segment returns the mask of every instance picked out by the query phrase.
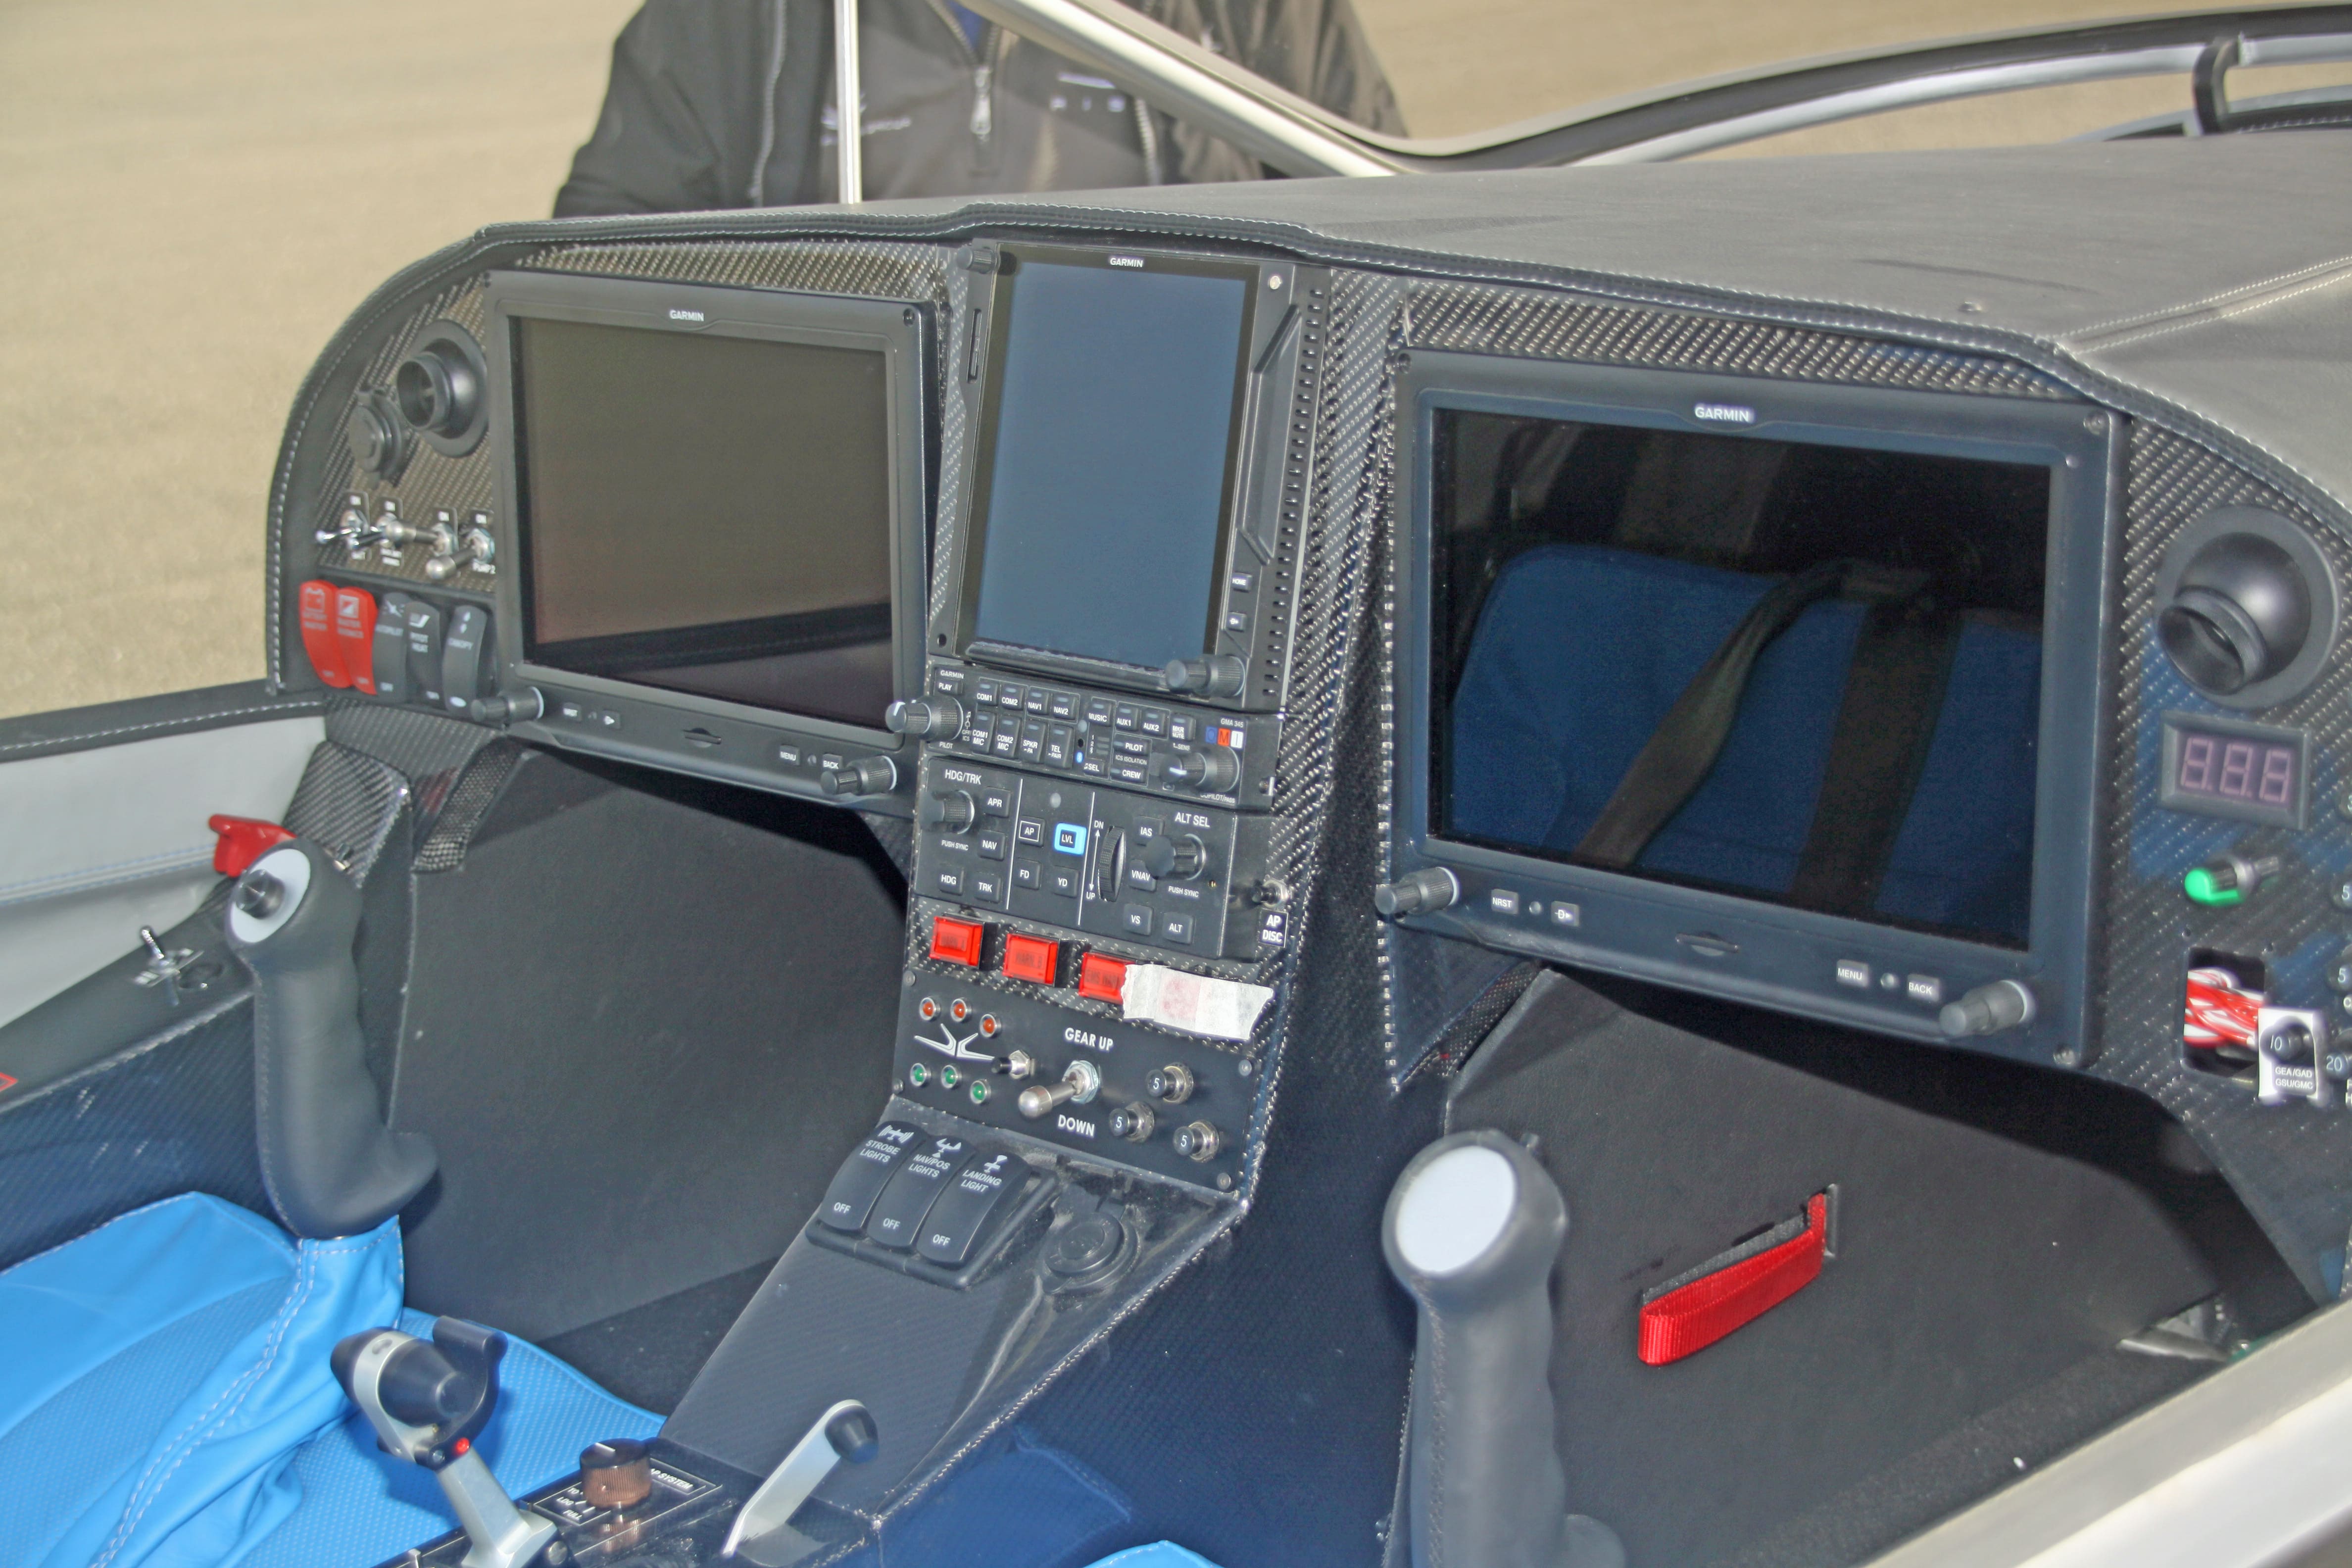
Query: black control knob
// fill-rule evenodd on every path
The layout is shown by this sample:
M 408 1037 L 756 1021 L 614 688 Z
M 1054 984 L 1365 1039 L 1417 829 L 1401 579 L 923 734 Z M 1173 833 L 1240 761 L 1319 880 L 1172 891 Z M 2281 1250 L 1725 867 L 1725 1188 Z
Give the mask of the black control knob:
M 1373 895 L 1375 909 L 1381 916 L 1392 918 L 1447 909 L 1460 900 L 1460 885 L 1449 868 L 1431 868 L 1411 874 L 1397 881 L 1376 887 Z
M 1245 661 L 1235 656 L 1220 655 L 1193 658 L 1171 660 L 1162 672 L 1167 689 L 1179 692 L 1192 692 L 1209 697 L 1237 696 L 1244 688 L 1247 667 Z
M 1240 777 L 1240 760 L 1230 747 L 1212 746 L 1176 754 L 1166 766 L 1169 779 L 1202 793 L 1229 794 L 1236 787 Z
M 885 724 L 890 731 L 919 738 L 950 739 L 961 732 L 965 716 L 962 705 L 950 696 L 893 701 L 886 710 Z
M 541 718 L 545 710 L 542 696 L 536 689 L 525 687 L 515 692 L 474 700 L 468 710 L 469 716 L 479 722 L 501 725 Z
M 1177 1153 L 1196 1163 L 1204 1163 L 1214 1158 L 1223 1148 L 1223 1136 L 1218 1129 L 1204 1121 L 1197 1121 L 1178 1129 L 1171 1136 L 1171 1145 Z
M 1175 839 L 1163 835 L 1150 841 L 1142 856 L 1144 867 L 1154 878 L 1189 880 L 1199 877 L 1206 863 L 1206 847 L 1198 837 L 1190 834 Z
M 883 794 L 896 786 L 898 768 L 889 757 L 877 756 L 855 760 L 837 769 L 827 769 L 820 776 L 820 787 L 829 795 L 839 797 Z
M 1109 1131 L 1116 1136 L 1133 1142 L 1144 1142 L 1152 1136 L 1157 1125 L 1156 1114 L 1149 1106 L 1139 1102 L 1132 1102 L 1111 1112 L 1108 1120 Z
M 407 439 L 387 400 L 380 393 L 363 395 L 354 405 L 346 421 L 345 438 L 358 469 L 391 479 L 404 468 L 407 453 Z
M 1145 1081 L 1146 1092 L 1153 1098 L 1170 1104 L 1180 1104 L 1189 1100 L 1197 1087 L 1197 1080 L 1190 1068 L 1181 1064 L 1171 1064 L 1150 1071 Z
M 421 348 L 400 364 L 394 377 L 394 396 L 402 417 L 413 427 L 449 439 L 464 436 L 473 424 L 482 405 L 482 387 L 475 369 L 453 345 L 436 342 Z
M 919 818 L 924 826 L 960 834 L 971 828 L 977 817 L 976 803 L 969 792 L 960 791 L 925 796 L 919 807 Z
M 267 920 L 285 903 L 287 889 L 282 881 L 257 867 L 248 869 L 239 879 L 234 894 L 235 906 L 241 911 L 257 921 Z
M 1976 987 L 1941 1008 L 1938 1020 L 1947 1037 L 1958 1038 L 1993 1034 L 2032 1023 L 2037 1012 L 2034 994 L 2017 979 L 2004 979 Z
M 2158 631 L 2168 655 L 2191 684 L 2209 694 L 2226 697 L 2282 672 L 2302 652 L 2313 631 L 2313 589 L 2297 563 L 2281 544 L 2251 532 L 2228 532 L 2208 542 L 2186 563 L 2171 602 L 2158 614 Z

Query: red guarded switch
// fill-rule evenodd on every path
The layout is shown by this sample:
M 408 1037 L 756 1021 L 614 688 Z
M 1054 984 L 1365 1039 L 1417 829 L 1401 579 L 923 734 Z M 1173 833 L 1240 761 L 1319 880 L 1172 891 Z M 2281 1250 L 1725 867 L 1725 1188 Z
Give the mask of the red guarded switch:
M 1058 942 L 1024 934 L 1012 934 L 1007 937 L 1002 971 L 1009 977 L 1050 986 L 1055 982 L 1058 966 Z
M 208 818 L 208 826 L 217 837 L 213 858 L 214 869 L 222 876 L 239 877 L 248 867 L 272 848 L 297 837 L 292 832 L 279 825 L 264 820 L 215 814 Z
M 303 582 L 299 589 L 299 612 L 301 637 L 306 655 L 321 681 L 332 688 L 348 688 L 351 683 L 333 624 L 335 586 L 320 579 Z
M 333 606 L 333 629 L 350 686 L 373 696 L 376 689 L 373 673 L 373 646 L 377 616 L 373 597 L 364 590 L 347 586 L 335 589 Z
M 930 952 L 933 959 L 976 968 L 981 962 L 986 929 L 982 923 L 940 916 L 934 919 Z
M 1124 961 L 1101 954 L 1089 952 L 1082 959 L 1077 990 L 1082 996 L 1117 1003 L 1122 1001 L 1127 966 Z

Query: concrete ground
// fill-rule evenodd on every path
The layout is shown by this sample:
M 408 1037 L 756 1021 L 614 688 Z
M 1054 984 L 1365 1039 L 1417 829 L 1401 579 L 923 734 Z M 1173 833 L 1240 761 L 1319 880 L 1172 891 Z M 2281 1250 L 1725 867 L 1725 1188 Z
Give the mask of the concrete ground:
M 0 0 L 0 288 L 12 309 L 0 338 L 0 716 L 252 677 L 261 672 L 262 512 L 282 421 L 301 374 L 343 315 L 397 268 L 490 220 L 542 216 L 600 102 L 609 42 L 637 0 Z M 1417 133 L 1457 133 L 1617 93 L 1796 56 L 2132 8 L 2126 0 L 1675 0 L 1639 5 L 1583 0 L 1357 0 Z M 1910 112 L 1782 139 L 1788 151 L 2049 139 L 2179 106 L 2184 83 L 2115 84 Z

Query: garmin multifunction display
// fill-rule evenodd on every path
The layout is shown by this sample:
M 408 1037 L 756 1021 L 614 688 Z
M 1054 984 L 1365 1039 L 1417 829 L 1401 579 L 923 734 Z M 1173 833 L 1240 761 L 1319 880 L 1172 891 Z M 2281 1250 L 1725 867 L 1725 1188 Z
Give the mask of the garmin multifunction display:
M 1433 426 L 1431 833 L 1436 837 L 1888 925 L 2023 949 L 2032 905 L 2050 475 L 2041 465 L 1444 409 Z M 2179 775 L 2222 784 L 2227 763 Z
M 1234 493 L 1257 270 L 1251 267 L 1155 255 L 1067 252 L 1006 247 L 993 299 L 989 353 L 996 360 L 982 415 L 972 503 L 973 560 L 965 607 L 965 639 L 1152 670 L 1214 647 L 1214 593 Z
M 615 679 L 768 710 L 876 728 L 894 693 L 892 428 L 888 364 L 881 349 L 526 317 L 512 326 L 527 658 L 559 671 Z

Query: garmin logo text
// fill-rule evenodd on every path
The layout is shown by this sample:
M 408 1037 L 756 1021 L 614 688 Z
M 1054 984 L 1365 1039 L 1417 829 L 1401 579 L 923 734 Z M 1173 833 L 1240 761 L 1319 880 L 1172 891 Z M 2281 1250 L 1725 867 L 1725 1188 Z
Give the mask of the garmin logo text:
M 672 308 L 667 313 L 669 319 L 673 321 L 700 322 L 706 320 L 705 312 L 698 310 Z
M 1139 256 L 1112 255 L 1108 258 L 1108 264 L 1113 267 L 1135 268 L 1142 268 L 1145 265 L 1144 258 Z
M 1757 414 L 1753 408 L 1737 405 L 1700 403 L 1694 406 L 1694 417 L 1703 421 L 1751 425 L 1757 422 Z

